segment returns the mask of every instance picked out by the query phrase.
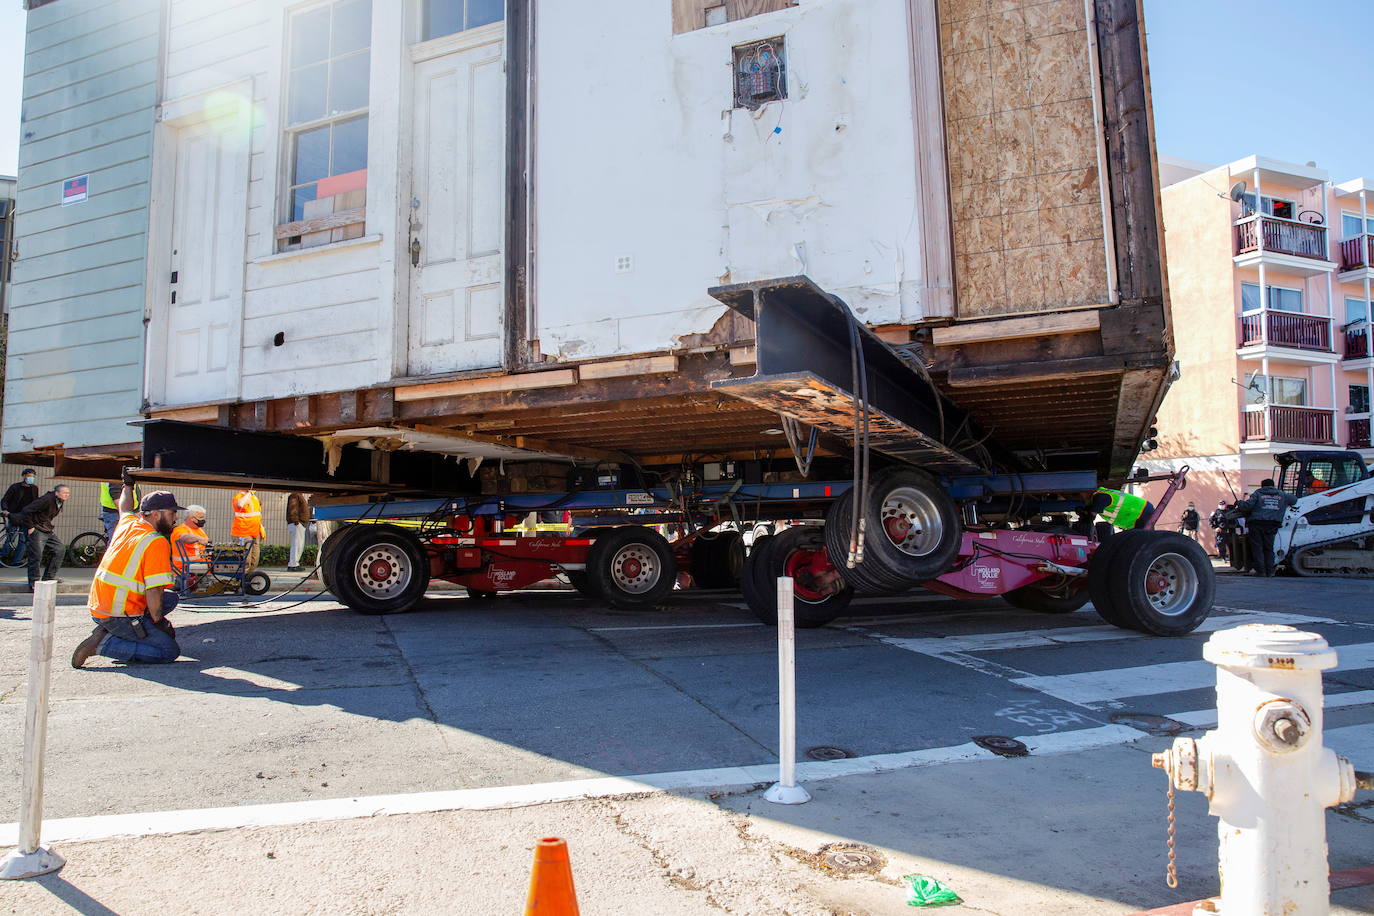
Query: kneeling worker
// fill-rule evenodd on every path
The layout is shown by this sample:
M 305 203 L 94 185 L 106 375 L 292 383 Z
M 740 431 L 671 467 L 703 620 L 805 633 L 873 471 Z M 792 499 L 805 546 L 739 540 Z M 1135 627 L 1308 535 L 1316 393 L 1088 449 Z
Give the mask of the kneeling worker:
M 124 485 L 119 499 L 120 518 L 93 580 L 87 606 L 96 625 L 92 633 L 76 647 L 71 659 L 72 667 L 81 668 L 94 654 L 124 662 L 171 663 L 180 656 L 180 648 L 165 617 L 175 606 L 177 595 L 168 589 L 174 582 L 169 538 L 176 525 L 177 513 L 181 508 L 170 491 L 156 491 L 145 496 L 134 513 L 132 487 Z

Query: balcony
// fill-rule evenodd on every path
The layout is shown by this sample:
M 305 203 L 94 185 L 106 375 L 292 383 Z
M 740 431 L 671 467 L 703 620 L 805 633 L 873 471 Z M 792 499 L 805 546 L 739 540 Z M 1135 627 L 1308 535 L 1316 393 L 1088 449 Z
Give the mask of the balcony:
M 1374 265 L 1374 235 L 1364 235 L 1343 241 L 1340 246 L 1340 271 L 1345 272 L 1369 268 Z
M 1333 444 L 1334 412 L 1328 409 L 1291 406 L 1272 405 L 1267 407 L 1245 411 L 1243 415 L 1243 441 L 1266 440 L 1278 442 L 1309 444 Z M 1269 421 L 1266 431 L 1266 415 Z
M 1264 215 L 1249 215 L 1235 222 L 1236 253 L 1233 261 L 1239 268 L 1254 267 L 1262 263 L 1300 276 L 1313 276 L 1334 270 L 1337 264 L 1330 260 L 1326 226 Z
M 1322 352 L 1331 352 L 1331 319 L 1326 317 L 1270 310 L 1263 310 L 1242 314 L 1240 326 L 1240 344 L 1242 348 L 1254 345 L 1280 346 Z
M 1358 419 L 1347 419 L 1347 448 L 1371 448 L 1371 421 L 1369 417 Z
M 1370 340 L 1369 329 L 1362 321 L 1345 327 L 1343 331 L 1344 345 L 1343 355 L 1346 360 L 1356 360 L 1370 357 Z

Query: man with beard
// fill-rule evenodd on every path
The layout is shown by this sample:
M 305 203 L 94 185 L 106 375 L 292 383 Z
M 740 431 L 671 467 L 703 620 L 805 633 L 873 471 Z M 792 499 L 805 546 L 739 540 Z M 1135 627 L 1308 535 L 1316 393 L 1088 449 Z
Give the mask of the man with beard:
M 177 513 L 182 509 L 169 491 L 156 491 L 145 496 L 134 513 L 133 489 L 126 483 L 118 500 L 121 516 L 92 583 L 87 604 L 96 628 L 76 648 L 71 659 L 72 666 L 80 669 L 93 654 L 129 663 L 173 663 L 181 651 L 166 615 L 175 607 L 177 596 L 170 588 L 174 581 L 169 537 L 176 527 Z

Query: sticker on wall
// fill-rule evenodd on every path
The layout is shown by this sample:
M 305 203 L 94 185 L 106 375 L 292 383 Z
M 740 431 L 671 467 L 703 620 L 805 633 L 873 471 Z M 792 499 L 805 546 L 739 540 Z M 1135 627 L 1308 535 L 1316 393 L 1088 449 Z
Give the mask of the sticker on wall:
M 65 206 L 87 202 L 88 197 L 88 175 L 63 180 L 61 205 Z

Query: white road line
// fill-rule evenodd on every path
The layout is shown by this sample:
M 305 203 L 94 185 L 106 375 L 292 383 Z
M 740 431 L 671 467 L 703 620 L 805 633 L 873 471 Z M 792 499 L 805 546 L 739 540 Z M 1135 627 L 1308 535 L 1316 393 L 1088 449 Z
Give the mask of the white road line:
M 874 633 L 867 634 L 895 647 L 924 654 L 942 656 L 954 653 L 984 652 L 1026 648 L 1047 647 L 1078 643 L 1153 638 L 1147 634 L 1107 625 L 1081 627 L 1065 627 L 940 637 L 903 638 Z M 1205 633 L 1250 623 L 1295 624 L 1305 625 L 1336 622 L 1329 619 L 1296 614 L 1257 612 L 1211 617 L 1193 632 Z
M 1327 694 L 1324 698 L 1324 708 L 1328 710 L 1374 704 L 1374 690 L 1359 690 L 1335 694 Z M 1215 727 L 1217 723 L 1217 711 L 1213 709 L 1201 710 L 1171 714 L 1167 717 L 1201 728 Z
M 638 626 L 596 627 L 586 628 L 591 632 L 632 631 L 675 630 L 717 629 L 726 628 L 756 628 L 763 627 L 763 623 L 731 623 L 729 624 L 675 625 Z
M 1090 705 L 1120 698 L 1173 692 L 1214 686 L 1216 678 L 1215 667 L 1209 662 L 1200 660 L 1084 672 L 1062 675 L 1033 676 L 1013 679 L 1014 683 L 1081 705 Z M 1336 647 L 1340 670 L 1350 670 L 1374 667 L 1374 642 Z
M 113 838 L 292 825 L 388 815 L 460 810 L 485 810 L 653 792 L 744 791 L 775 781 L 778 772 L 776 763 L 625 777 L 605 777 L 540 784 L 202 809 L 55 819 L 44 821 L 42 835 L 46 843 L 78 842 Z M 995 754 L 969 743 L 953 746 L 797 765 L 799 779 L 810 782 L 879 773 L 915 767 L 997 759 Z M 1058 754 L 1119 745 L 1143 738 L 1145 733 L 1123 726 L 1110 726 L 1019 738 L 1033 753 Z M 18 823 L 0 825 L 0 847 L 18 843 Z

